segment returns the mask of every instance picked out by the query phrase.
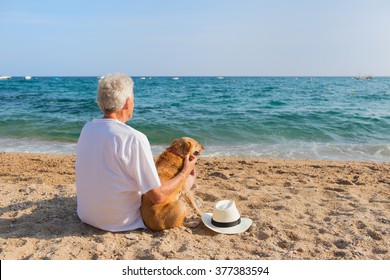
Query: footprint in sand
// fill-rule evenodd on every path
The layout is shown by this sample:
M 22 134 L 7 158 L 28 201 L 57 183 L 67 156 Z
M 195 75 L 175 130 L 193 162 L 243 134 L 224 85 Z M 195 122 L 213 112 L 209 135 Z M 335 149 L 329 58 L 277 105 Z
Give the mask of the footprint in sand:
M 371 251 L 375 254 L 384 254 L 388 253 L 388 249 L 384 248 L 381 248 L 377 247 L 375 248 Z
M 333 244 L 339 249 L 345 249 L 349 246 L 349 242 L 345 241 L 346 240 L 338 239 L 340 240 L 336 240 Z
M 372 230 L 368 230 L 367 233 L 372 239 L 377 240 L 377 241 L 382 240 L 382 238 L 381 234 L 376 232 Z
M 359 229 L 363 229 L 367 227 L 366 224 L 365 225 L 362 221 L 358 221 L 356 224 L 357 228 Z
M 221 172 L 213 172 L 208 175 L 212 177 L 217 177 L 222 179 L 225 180 L 229 179 L 229 177 L 225 174 Z

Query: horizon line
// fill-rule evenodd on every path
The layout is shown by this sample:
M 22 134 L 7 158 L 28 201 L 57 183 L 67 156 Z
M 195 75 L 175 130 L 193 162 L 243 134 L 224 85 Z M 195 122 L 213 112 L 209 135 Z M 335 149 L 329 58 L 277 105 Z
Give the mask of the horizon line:
M 203 77 L 207 78 L 211 77 L 236 78 L 242 77 L 243 78 L 248 77 L 248 78 L 252 77 L 254 78 L 259 77 L 257 78 L 266 77 L 287 77 L 300 78 L 300 77 L 304 78 L 339 77 L 353 77 L 351 78 L 358 77 L 390 77 L 390 75 L 132 75 L 125 73 L 130 77 L 148 78 L 152 77 L 161 78 L 181 77 L 184 78 L 189 77 L 187 78 L 194 77 Z M 23 78 L 27 76 L 34 77 L 95 77 L 99 78 L 100 77 L 104 77 L 105 75 L 53 75 L 16 75 L 10 76 L 6 75 L 6 77 L 15 78 Z M 115 73 L 117 72 L 111 72 L 106 74 Z M 0 75 L 1 78 L 4 75 Z

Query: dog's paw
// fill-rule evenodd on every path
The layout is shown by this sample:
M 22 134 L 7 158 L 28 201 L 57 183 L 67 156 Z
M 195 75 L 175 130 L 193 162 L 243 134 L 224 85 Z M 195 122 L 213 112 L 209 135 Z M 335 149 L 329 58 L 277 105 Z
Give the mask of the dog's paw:
M 189 221 L 184 223 L 184 226 L 190 228 L 194 228 L 198 226 L 199 226 L 200 222 L 200 220 L 192 220 L 194 221 Z

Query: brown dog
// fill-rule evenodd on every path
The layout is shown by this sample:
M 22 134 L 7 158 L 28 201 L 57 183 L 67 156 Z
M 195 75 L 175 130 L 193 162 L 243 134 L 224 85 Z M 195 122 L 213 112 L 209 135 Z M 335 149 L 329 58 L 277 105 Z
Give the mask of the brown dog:
M 184 180 L 177 187 L 175 192 L 162 203 L 154 204 L 144 195 L 142 196 L 141 215 L 146 226 L 151 230 L 158 231 L 165 229 L 182 226 L 185 218 L 189 213 L 184 202 L 181 200 L 182 196 L 193 209 L 200 215 L 201 215 L 193 198 L 191 190 L 186 185 Z M 194 157 L 199 155 L 204 150 L 203 146 L 193 139 L 188 137 L 183 137 L 173 141 L 170 147 L 169 147 L 156 159 L 156 166 L 161 183 L 167 181 L 173 178 L 180 172 L 183 167 L 184 159 L 187 155 Z

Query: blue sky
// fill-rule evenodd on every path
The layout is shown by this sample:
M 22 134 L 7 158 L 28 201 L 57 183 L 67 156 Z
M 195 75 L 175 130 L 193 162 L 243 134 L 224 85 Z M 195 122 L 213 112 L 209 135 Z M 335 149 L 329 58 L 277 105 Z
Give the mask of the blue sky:
M 313 76 L 324 75 L 379 75 L 390 76 L 390 0 L 320 0 L 316 1 L 290 0 L 199 0 L 195 1 L 175 0 L 111 1 L 74 0 L 60 1 L 46 0 L 0 0 L 0 75 L 22 76 L 27 75 L 66 75 L 70 76 L 89 75 L 103 75 L 109 72 L 124 72 L 134 76 L 179 75 L 252 75 L 256 76 L 273 75 Z

